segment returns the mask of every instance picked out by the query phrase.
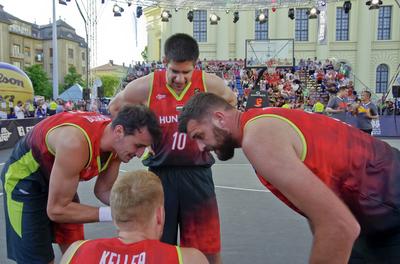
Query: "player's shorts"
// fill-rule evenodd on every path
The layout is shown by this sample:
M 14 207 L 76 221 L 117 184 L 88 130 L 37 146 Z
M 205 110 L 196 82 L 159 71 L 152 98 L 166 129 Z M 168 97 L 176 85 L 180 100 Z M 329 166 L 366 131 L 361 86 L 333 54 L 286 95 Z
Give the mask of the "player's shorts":
M 221 248 L 220 230 L 220 226 L 218 209 L 211 169 L 208 167 L 159 167 L 149 169 L 160 177 L 163 185 L 165 198 L 165 214 L 166 212 L 164 231 L 161 241 L 171 244 L 177 244 L 177 233 L 179 224 L 180 238 L 180 245 L 184 247 L 194 247 L 206 254 L 212 254 L 219 253 Z
M 396 230 L 389 230 L 385 232 L 378 235 L 371 235 L 361 234 L 354 244 L 351 256 L 348 264 L 364 264 L 368 263 L 377 264 L 395 264 L 400 263 L 400 230 L 398 229 Z
M 3 183 L 7 249 L 7 257 L 20 263 L 47 263 L 54 259 L 54 253 L 52 247 L 52 241 L 62 244 L 68 244 L 84 238 L 83 233 L 83 225 L 71 224 L 59 224 L 55 225 L 47 216 L 48 180 L 42 175 L 37 161 L 33 158 L 31 150 L 27 147 L 24 138 L 17 143 L 12 153 L 10 158 L 5 165 L 1 173 L 1 179 Z

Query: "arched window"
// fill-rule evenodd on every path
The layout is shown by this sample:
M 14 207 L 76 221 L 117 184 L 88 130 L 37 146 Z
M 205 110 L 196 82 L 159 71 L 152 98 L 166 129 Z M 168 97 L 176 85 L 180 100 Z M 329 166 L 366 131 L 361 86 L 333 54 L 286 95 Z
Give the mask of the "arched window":
M 377 67 L 376 74 L 376 93 L 385 93 L 387 90 L 388 83 L 389 69 L 387 65 L 385 64 L 381 64 Z

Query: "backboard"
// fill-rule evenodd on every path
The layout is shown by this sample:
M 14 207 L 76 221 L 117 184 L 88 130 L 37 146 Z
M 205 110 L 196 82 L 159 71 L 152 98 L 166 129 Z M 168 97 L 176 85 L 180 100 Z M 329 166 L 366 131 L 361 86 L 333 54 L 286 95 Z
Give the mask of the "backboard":
M 246 40 L 245 49 L 245 68 L 263 68 L 290 67 L 294 66 L 294 39 L 270 39 L 268 40 Z

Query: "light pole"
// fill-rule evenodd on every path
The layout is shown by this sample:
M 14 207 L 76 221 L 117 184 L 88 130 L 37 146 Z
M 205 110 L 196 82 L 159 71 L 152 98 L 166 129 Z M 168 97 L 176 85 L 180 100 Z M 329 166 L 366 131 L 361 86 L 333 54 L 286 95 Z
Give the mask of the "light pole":
M 75 0 L 76 5 L 83 20 L 85 25 L 86 41 L 86 86 L 85 90 L 88 89 L 89 89 L 89 67 L 90 63 L 89 62 L 89 55 L 88 57 L 89 51 L 89 39 L 87 26 L 87 22 L 85 18 L 77 1 Z M 84 92 L 83 94 L 89 94 Z M 85 98 L 83 99 L 87 99 L 89 98 Z
M 53 59 L 52 58 L 53 66 L 52 72 L 53 78 L 53 98 L 54 100 L 58 98 L 58 55 L 57 38 L 57 34 L 56 13 L 56 4 L 55 0 L 53 0 L 53 14 L 52 35 L 52 39 Z

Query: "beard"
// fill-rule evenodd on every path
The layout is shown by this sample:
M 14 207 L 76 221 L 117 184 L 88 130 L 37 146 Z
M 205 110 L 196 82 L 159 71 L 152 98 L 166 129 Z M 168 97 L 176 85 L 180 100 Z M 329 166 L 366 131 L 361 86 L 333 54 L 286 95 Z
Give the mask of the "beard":
M 231 159 L 234 155 L 234 150 L 237 145 L 231 134 L 228 132 L 215 126 L 214 125 L 213 131 L 215 138 L 218 143 L 213 148 L 219 160 L 224 161 Z

